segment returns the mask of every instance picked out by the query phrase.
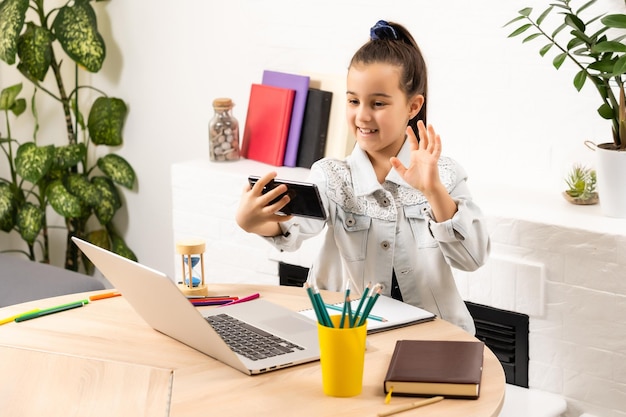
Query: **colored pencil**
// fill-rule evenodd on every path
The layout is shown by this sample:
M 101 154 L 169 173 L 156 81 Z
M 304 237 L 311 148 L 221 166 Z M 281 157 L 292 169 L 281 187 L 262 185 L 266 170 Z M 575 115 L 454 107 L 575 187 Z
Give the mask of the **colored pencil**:
M 371 288 L 371 283 L 372 282 L 368 283 L 362 295 L 354 315 L 353 316 L 351 323 L 351 327 L 354 327 L 355 323 L 359 316 L 361 312 L 361 309 L 365 300 L 365 297 L 366 299 Z

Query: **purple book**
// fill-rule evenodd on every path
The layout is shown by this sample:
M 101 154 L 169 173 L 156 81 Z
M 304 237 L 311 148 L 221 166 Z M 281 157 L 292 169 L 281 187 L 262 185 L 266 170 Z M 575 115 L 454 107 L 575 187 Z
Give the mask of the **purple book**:
M 309 87 L 310 77 L 301 75 L 280 72 L 267 70 L 263 71 L 262 84 L 295 90 L 295 94 L 292 111 L 289 132 L 285 152 L 283 165 L 289 167 L 297 167 L 298 150 L 307 98 L 308 91 Z

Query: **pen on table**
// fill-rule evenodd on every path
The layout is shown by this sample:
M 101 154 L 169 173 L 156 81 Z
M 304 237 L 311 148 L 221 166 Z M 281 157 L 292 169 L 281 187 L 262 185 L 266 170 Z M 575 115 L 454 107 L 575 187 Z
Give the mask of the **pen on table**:
M 30 310 L 29 311 L 14 315 L 0 320 L 0 325 L 15 321 L 16 318 L 21 316 L 24 315 L 31 314 L 40 310 L 37 307 L 36 309 Z
M 231 297 L 232 298 L 214 299 L 194 299 L 188 300 L 195 306 L 201 306 L 222 305 L 229 304 L 234 301 L 238 301 L 238 298 L 234 297 L 235 298 Z
M 444 399 L 443 395 L 434 397 L 418 401 L 401 406 L 385 412 L 378 413 L 378 417 L 385 417 L 390 416 L 394 414 L 409 410 L 423 406 L 438 402 Z
M 18 322 L 24 321 L 36 318 L 55 313 L 72 309 L 83 306 L 89 303 L 88 299 L 78 301 L 64 304 L 46 309 L 44 309 L 27 314 L 23 314 L 15 318 L 15 321 Z
M 202 299 L 221 298 L 239 298 L 237 297 L 231 297 L 227 295 L 212 296 L 196 295 L 187 295 L 186 298 L 191 299 Z
M 206 297 L 189 298 L 187 297 L 189 301 L 193 303 L 197 302 L 208 301 L 235 301 L 239 299 L 237 296 L 233 296 L 213 297 L 208 297 L 204 296 Z
M 121 293 L 117 292 L 109 292 L 105 293 L 99 294 L 89 296 L 89 301 L 93 301 L 105 299 L 114 297 L 119 296 L 121 296 Z
M 245 297 L 241 298 L 237 300 L 234 300 L 228 303 L 224 304 L 223 304 L 219 307 L 223 306 L 226 306 L 240 303 L 253 300 L 260 297 L 260 295 L 259 293 L 255 293 Z

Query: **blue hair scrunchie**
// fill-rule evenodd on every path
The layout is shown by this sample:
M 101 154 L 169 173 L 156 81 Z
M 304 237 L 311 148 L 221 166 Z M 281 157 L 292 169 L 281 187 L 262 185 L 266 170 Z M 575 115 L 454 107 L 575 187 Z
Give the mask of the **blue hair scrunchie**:
M 390 26 L 388 22 L 383 20 L 379 20 L 370 30 L 370 36 L 371 40 L 379 40 L 390 39 L 397 40 L 398 38 L 397 34 L 394 28 Z

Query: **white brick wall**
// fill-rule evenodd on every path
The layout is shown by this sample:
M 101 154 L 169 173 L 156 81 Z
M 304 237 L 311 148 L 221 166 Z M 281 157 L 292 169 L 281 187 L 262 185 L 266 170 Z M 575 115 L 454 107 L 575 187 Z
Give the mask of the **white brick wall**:
M 524 313 L 530 315 L 530 364 L 529 383 L 531 387 L 563 395 L 568 403 L 567 417 L 578 417 L 583 411 L 605 417 L 626 417 L 626 220 L 602 218 L 597 207 L 584 208 L 567 205 L 559 196 L 532 196 L 532 192 L 515 193 L 479 185 L 471 185 L 476 200 L 486 213 L 492 242 L 492 256 L 484 267 L 473 273 L 456 272 L 458 287 L 466 300 Z M 234 221 L 234 214 L 248 174 L 260 174 L 276 169 L 282 177 L 305 179 L 308 170 L 300 168 L 271 167 L 257 162 L 244 160 L 234 163 L 213 164 L 203 159 L 172 165 L 173 223 L 175 240 L 199 236 L 207 241 L 206 264 L 207 282 L 252 282 L 278 285 L 277 260 L 307 266 L 320 244 L 319 239 L 308 243 L 300 251 L 288 254 L 278 252 L 260 238 L 241 231 Z
M 561 226 L 508 219 L 500 217 L 488 217 L 493 243 L 493 253 L 487 265 L 474 273 L 457 273 L 458 285 L 465 299 L 525 313 L 530 316 L 529 383 L 531 387 L 563 395 L 568 403 L 567 416 L 578 416 L 584 411 L 611 417 L 626 417 L 626 262 L 623 251 L 626 246 L 626 237 Z M 606 220 L 622 224 L 622 220 Z

